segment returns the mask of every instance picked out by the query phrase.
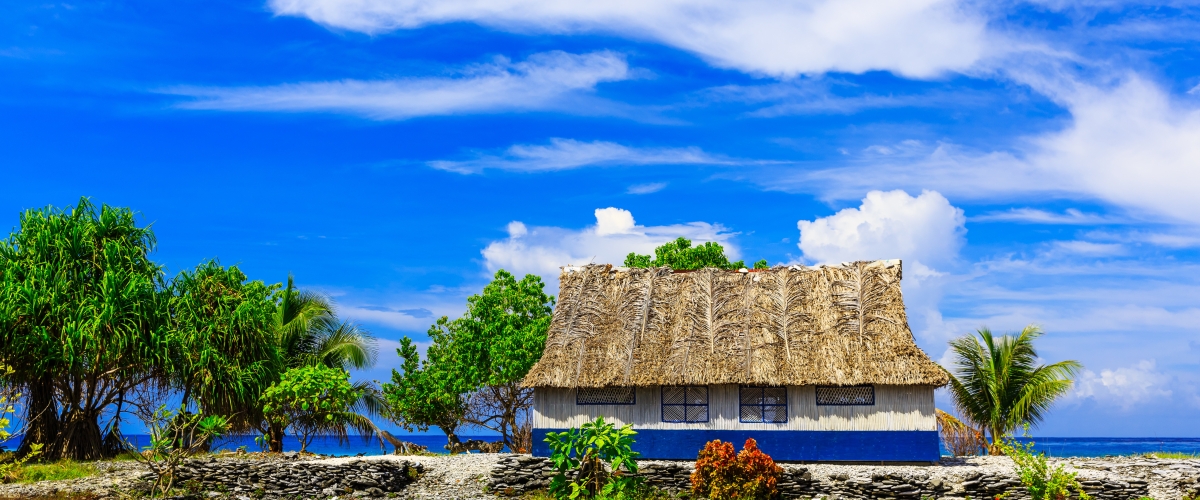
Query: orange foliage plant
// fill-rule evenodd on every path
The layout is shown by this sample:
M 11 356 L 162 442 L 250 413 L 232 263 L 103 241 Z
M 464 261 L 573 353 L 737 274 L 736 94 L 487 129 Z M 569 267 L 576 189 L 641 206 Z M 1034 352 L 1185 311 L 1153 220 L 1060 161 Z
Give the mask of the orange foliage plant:
M 717 440 L 708 442 L 700 452 L 691 479 L 693 498 L 752 500 L 765 500 L 778 498 L 777 484 L 783 469 L 776 465 L 772 458 L 758 449 L 756 441 L 750 437 L 745 443 L 743 450 L 735 455 L 733 444 Z

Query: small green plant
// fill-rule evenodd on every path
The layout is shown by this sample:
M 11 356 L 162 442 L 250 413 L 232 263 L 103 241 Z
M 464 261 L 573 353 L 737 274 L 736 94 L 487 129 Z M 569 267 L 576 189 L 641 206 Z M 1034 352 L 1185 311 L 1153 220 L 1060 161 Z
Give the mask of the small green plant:
M 181 409 L 178 413 L 168 409 L 162 404 L 158 409 L 147 415 L 143 415 L 142 419 L 150 433 L 150 444 L 139 453 L 135 445 L 126 440 L 125 445 L 126 449 L 135 453 L 135 458 L 149 469 L 156 479 L 150 493 L 165 496 L 172 486 L 177 476 L 178 469 L 184 460 L 199 451 L 210 440 L 221 436 L 228 431 L 228 420 L 223 416 L 194 414 Z
M 636 476 L 638 453 L 632 450 L 633 436 L 637 434 L 628 424 L 618 429 L 613 424 L 605 422 L 602 416 L 593 421 L 584 424 L 578 429 L 572 429 L 559 433 L 548 433 L 544 441 L 549 444 L 556 473 L 550 482 L 549 493 L 558 500 L 593 499 L 634 499 L 633 495 L 640 489 L 642 478 Z
M 694 498 L 752 500 L 767 500 L 779 497 L 777 486 L 782 470 L 771 457 L 759 450 L 754 439 L 748 437 L 741 452 L 735 454 L 733 444 L 717 440 L 708 442 L 698 456 L 695 469 L 691 477 L 692 493 Z
M 0 393 L 0 444 L 12 437 L 8 430 L 10 423 L 9 416 L 15 414 L 15 407 L 11 402 L 21 397 L 20 393 L 11 395 Z M 24 456 L 5 463 L 0 463 L 0 482 L 7 482 L 13 474 L 17 472 L 25 463 L 40 454 L 43 444 L 33 444 L 29 453 Z M 12 374 L 14 369 L 6 365 L 0 365 L 0 381 Z
M 1090 496 L 1085 492 L 1076 477 L 1078 473 L 1066 471 L 1063 463 L 1051 469 L 1044 453 L 1034 453 L 1032 440 L 1024 445 L 1015 439 L 1001 439 L 997 446 L 1013 460 L 1018 476 L 1029 492 L 1032 500 L 1065 500 L 1070 498 L 1072 490 L 1076 492 L 1080 500 L 1089 500 Z M 1028 426 L 1025 425 L 1025 436 L 1028 437 Z

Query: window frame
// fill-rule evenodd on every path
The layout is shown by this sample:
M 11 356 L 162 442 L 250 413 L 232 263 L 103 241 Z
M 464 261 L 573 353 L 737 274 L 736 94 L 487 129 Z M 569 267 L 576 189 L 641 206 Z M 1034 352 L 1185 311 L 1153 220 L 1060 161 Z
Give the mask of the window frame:
M 789 419 L 787 386 L 747 385 L 739 385 L 738 400 L 739 423 L 786 424 Z M 760 415 L 765 415 L 766 407 L 783 408 L 783 421 L 767 421 L 761 418 L 757 421 L 751 420 L 745 420 L 742 415 L 742 408 L 748 406 L 757 406 L 760 410 Z M 783 400 L 782 404 L 776 403 L 769 404 L 765 402 L 765 389 L 783 389 Z M 743 401 L 742 392 L 748 389 L 755 389 L 760 390 L 759 403 L 755 404 L 754 403 L 748 404 Z
M 583 390 L 593 390 L 614 389 L 612 388 L 575 388 L 576 394 L 576 406 L 627 406 L 636 405 L 637 397 L 637 387 L 629 386 L 630 391 L 632 396 L 630 402 L 608 403 L 601 403 L 581 402 L 580 393 Z
M 817 406 L 876 406 L 876 393 L 874 384 L 858 384 L 860 385 L 840 386 L 815 386 L 814 393 L 814 401 Z M 870 388 L 870 403 L 822 403 L 819 392 L 823 389 L 861 388 Z
M 708 423 L 711 419 L 711 393 L 708 386 L 660 386 L 660 420 L 665 423 Z M 668 388 L 680 388 L 684 389 L 684 403 L 680 404 L 669 404 L 665 402 L 665 390 Z M 703 388 L 705 396 L 705 403 L 701 405 L 688 403 L 688 389 Z M 683 407 L 684 420 L 668 420 L 665 416 L 665 411 L 667 406 L 678 407 Z M 705 407 L 705 420 L 687 420 L 688 407 Z

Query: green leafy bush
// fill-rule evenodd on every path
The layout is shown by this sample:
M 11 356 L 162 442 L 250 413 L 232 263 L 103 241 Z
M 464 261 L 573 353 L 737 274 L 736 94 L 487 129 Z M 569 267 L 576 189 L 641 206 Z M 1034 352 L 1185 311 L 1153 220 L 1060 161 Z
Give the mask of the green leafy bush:
M 629 424 L 619 428 L 599 417 L 594 421 L 583 424 L 579 429 L 570 429 L 561 433 L 548 433 L 545 439 L 551 450 L 551 457 L 556 473 L 551 481 L 549 492 L 557 499 L 632 499 L 640 489 L 642 478 L 636 476 L 638 453 L 632 450 L 633 436 L 637 434 Z
M 1090 498 L 1076 478 L 1077 472 L 1066 472 L 1064 463 L 1051 469 L 1044 454 L 1033 452 L 1033 442 L 1023 444 L 1013 439 L 1006 439 L 997 444 L 1001 450 L 1012 459 L 1018 476 L 1029 492 L 1032 500 L 1065 500 L 1070 498 L 1072 490 L 1076 492 L 1080 500 L 1089 500 Z
M 268 388 L 261 397 L 264 413 L 269 421 L 284 428 L 291 427 L 298 435 L 303 453 L 315 435 L 325 432 L 337 433 L 343 438 L 347 424 L 356 428 L 371 427 L 369 422 L 362 422 L 364 417 L 350 411 L 351 406 L 363 395 L 349 381 L 349 375 L 345 370 L 317 365 L 295 368 L 287 371 L 279 382 Z
M 721 245 L 714 242 L 709 242 L 693 247 L 691 241 L 686 238 L 681 237 L 656 248 L 654 257 L 632 253 L 628 254 L 624 262 L 624 266 L 640 268 L 667 266 L 675 270 L 696 270 L 710 267 L 729 270 L 735 270 L 746 267 L 744 261 L 729 261 Z M 754 264 L 754 269 L 766 269 L 770 267 L 766 260 L 760 260 Z
M 758 449 L 754 439 L 748 437 L 741 452 L 735 455 L 733 443 L 716 440 L 708 442 L 698 456 L 695 469 L 691 477 L 693 497 L 710 499 L 765 500 L 777 498 L 779 494 L 777 487 L 782 468 L 775 464 L 772 458 Z

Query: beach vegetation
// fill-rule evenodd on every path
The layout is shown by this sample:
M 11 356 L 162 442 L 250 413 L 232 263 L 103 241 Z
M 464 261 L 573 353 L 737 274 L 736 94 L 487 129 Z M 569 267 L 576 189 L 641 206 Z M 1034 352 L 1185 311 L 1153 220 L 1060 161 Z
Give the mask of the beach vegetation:
M 126 441 L 125 446 L 128 451 L 133 452 L 133 456 L 148 469 L 155 481 L 150 489 L 151 495 L 164 496 L 171 490 L 177 477 L 179 468 L 185 460 L 200 451 L 211 440 L 222 436 L 229 431 L 228 419 L 218 415 L 205 415 L 189 412 L 182 408 L 177 411 L 169 410 L 166 405 L 161 405 L 157 408 L 149 411 L 142 409 L 139 415 L 149 432 L 150 444 L 139 450 L 133 443 Z
M 693 247 L 690 239 L 680 237 L 675 240 L 655 248 L 655 256 L 643 255 L 632 252 L 627 255 L 624 262 L 625 267 L 639 268 L 658 267 L 669 267 L 674 270 L 693 270 L 707 268 L 714 268 L 730 270 L 736 270 L 746 267 L 744 260 L 730 261 L 725 254 L 723 246 L 715 242 L 707 242 Z M 754 263 L 754 269 L 765 269 L 770 267 L 765 259 Z
M 273 327 L 275 342 L 279 349 L 282 366 L 280 373 L 289 369 L 308 366 L 321 366 L 344 370 L 369 368 L 374 366 L 377 351 L 375 338 L 372 334 L 355 323 L 339 319 L 332 300 L 320 293 L 296 288 L 293 277 L 289 275 L 286 284 L 276 296 L 276 305 Z M 386 402 L 377 387 L 370 382 L 360 381 L 351 384 L 360 397 L 349 407 L 351 412 L 368 417 L 380 416 L 385 413 Z M 269 452 L 281 452 L 285 429 L 269 419 L 262 419 L 261 430 Z
M 376 429 L 370 419 L 351 410 L 362 395 L 349 380 L 349 373 L 340 368 L 331 368 L 321 365 L 292 368 L 285 373 L 280 381 L 268 388 L 261 397 L 265 417 L 278 428 L 293 430 L 299 439 L 302 453 L 307 451 L 307 447 L 316 435 L 325 434 L 333 435 L 344 441 L 349 438 L 349 430 L 353 429 L 362 435 L 373 435 Z
M 593 421 L 560 433 L 550 432 L 544 440 L 549 446 L 554 473 L 547 491 L 557 500 L 574 499 L 619 499 L 632 498 L 644 479 L 636 475 L 638 468 L 636 460 L 639 454 L 631 449 L 636 433 L 628 423 L 618 429 L 614 424 L 606 422 L 602 416 Z
M 1012 459 L 1016 473 L 1028 491 L 1032 500 L 1065 500 L 1071 497 L 1073 491 L 1079 500 L 1089 500 L 1090 496 L 1084 490 L 1077 478 L 1077 473 L 1065 471 L 1065 464 L 1061 463 L 1051 469 L 1044 453 L 1033 451 L 1034 443 L 1030 441 L 1023 443 L 1011 438 L 999 440 L 997 444 L 1003 453 Z M 1024 427 L 1028 438 L 1028 423 Z
M 383 390 L 389 404 L 392 419 L 408 430 L 424 430 L 434 425 L 446 433 L 451 449 L 460 443 L 455 430 L 466 423 L 500 433 L 502 443 L 511 450 L 525 453 L 532 448 L 531 428 L 527 425 L 532 402 L 532 389 L 521 387 L 520 382 L 542 355 L 555 299 L 544 292 L 544 284 L 538 276 L 528 275 L 519 280 L 507 271 L 499 270 L 481 293 L 468 297 L 466 313 L 458 319 L 439 318 L 428 332 L 431 342 L 422 361 L 413 341 L 405 336 L 397 352 L 402 361 L 401 371 L 393 370 L 392 383 L 384 385 Z
M 691 476 L 692 494 L 693 498 L 752 500 L 767 500 L 777 498 L 779 494 L 777 485 L 783 471 L 770 456 L 762 452 L 754 439 L 748 437 L 741 451 L 735 454 L 733 443 L 716 440 L 708 442 L 698 455 L 694 471 Z
M 1028 325 L 1017 335 L 994 336 L 988 328 L 979 329 L 976 335 L 966 335 L 950 342 L 950 348 L 954 361 L 954 370 L 946 370 L 950 380 L 949 389 L 960 418 L 989 437 L 988 449 L 990 454 L 1003 454 L 1002 438 L 1024 425 L 1035 425 L 1042 420 L 1054 403 L 1069 391 L 1075 377 L 1082 367 L 1077 361 L 1069 360 L 1048 364 L 1041 364 L 1033 342 L 1044 333 L 1037 325 Z
M 69 210 L 50 207 L 27 210 L 21 214 L 18 228 L 0 244 L 0 361 L 14 368 L 11 381 L 24 389 L 26 422 L 20 453 L 28 453 L 36 443 L 44 446 L 42 453 L 45 459 L 93 460 L 103 457 L 100 416 L 126 393 L 162 375 L 171 352 L 163 268 L 148 257 L 155 247 L 155 235 L 148 226 L 137 225 L 133 210 L 105 205 L 97 206 L 85 198 Z

